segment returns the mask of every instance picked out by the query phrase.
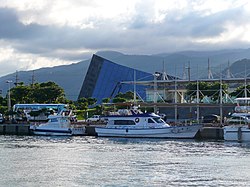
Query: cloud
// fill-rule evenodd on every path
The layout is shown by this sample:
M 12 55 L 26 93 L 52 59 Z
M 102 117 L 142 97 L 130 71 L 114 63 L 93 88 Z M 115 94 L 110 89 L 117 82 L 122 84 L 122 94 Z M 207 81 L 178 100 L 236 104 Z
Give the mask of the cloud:
M 17 50 L 20 52 L 39 54 L 47 56 L 53 57 L 53 51 L 55 51 L 56 57 L 60 51 L 65 52 L 66 48 L 70 51 L 76 50 L 76 56 L 79 56 L 77 50 L 83 48 L 88 47 L 87 42 L 86 44 L 82 41 L 86 40 L 89 36 L 87 31 L 81 33 L 81 29 L 76 28 L 72 28 L 65 26 L 64 27 L 47 25 L 41 25 L 33 23 L 25 25 L 19 21 L 17 16 L 14 10 L 8 9 L 0 8 L 0 24 L 5 26 L 0 28 L 0 39 L 7 41 Z M 68 52 L 71 56 L 70 59 L 72 59 L 72 53 Z M 63 56 L 67 58 L 64 54 Z
M 104 2 L 96 1 L 69 1 L 65 0 L 55 1 L 38 0 L 34 1 L 29 0 L 17 1 L 4 1 L 0 6 L 0 48 L 11 52 L 8 58 L 4 58 L 0 56 L 0 64 L 9 62 L 11 65 L 12 60 L 20 61 L 19 65 L 13 62 L 13 66 L 21 68 L 36 67 L 63 63 L 64 64 L 79 61 L 89 57 L 97 51 L 106 50 L 114 50 L 126 53 L 141 54 L 148 54 L 186 50 L 200 50 L 201 49 L 206 50 L 220 48 L 245 47 L 249 45 L 250 32 L 245 28 L 250 28 L 248 20 L 250 12 L 250 3 L 244 0 L 230 1 L 221 0 L 215 3 L 201 0 L 197 1 L 192 0 L 162 1 L 145 0 L 127 1 L 108 0 Z

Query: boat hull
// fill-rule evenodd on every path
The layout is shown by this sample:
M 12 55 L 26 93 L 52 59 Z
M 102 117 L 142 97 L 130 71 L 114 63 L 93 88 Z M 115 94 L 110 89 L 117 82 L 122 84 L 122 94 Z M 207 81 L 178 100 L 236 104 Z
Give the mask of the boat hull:
M 202 125 L 193 125 L 189 126 L 178 126 L 174 127 L 154 128 L 114 128 L 100 127 L 96 127 L 95 130 L 97 134 L 97 136 L 104 137 L 121 137 L 142 138 L 170 138 L 174 139 L 179 138 L 186 139 L 190 138 L 194 138 L 198 131 L 201 129 Z
M 240 126 L 234 125 L 236 126 L 227 126 L 223 128 L 224 134 L 224 140 L 229 141 L 250 141 L 250 128 L 249 130 L 248 126 Z
M 85 135 L 85 128 L 52 128 L 54 129 L 50 128 L 40 128 L 39 127 L 31 129 L 34 135 L 52 136 L 64 136 L 81 135 Z
M 75 128 L 71 128 L 72 134 L 73 135 L 77 135 L 81 136 L 82 135 L 86 135 L 86 131 L 85 127 L 73 127 Z
M 48 129 L 44 128 L 35 128 L 37 129 L 32 129 L 33 134 L 36 135 L 52 136 L 71 136 L 72 134 L 72 133 L 71 129 L 67 128 L 62 128 L 58 129 L 60 128 L 56 129 L 57 128 L 53 129 L 49 128 Z

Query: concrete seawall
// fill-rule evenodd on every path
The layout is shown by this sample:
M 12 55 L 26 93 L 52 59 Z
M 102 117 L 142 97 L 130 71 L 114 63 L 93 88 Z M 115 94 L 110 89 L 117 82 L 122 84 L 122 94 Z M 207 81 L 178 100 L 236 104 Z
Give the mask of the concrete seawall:
M 224 139 L 223 128 L 219 127 L 203 127 L 200 132 L 198 136 L 199 136 L 200 139 L 207 140 L 211 139 L 214 140 L 222 140 Z
M 28 124 L 0 124 L 0 135 L 33 135 L 31 130 L 30 129 L 30 125 Z M 89 136 L 96 136 L 95 127 L 96 126 L 86 126 L 86 135 Z
M 32 133 L 29 127 L 31 126 L 28 124 L 1 124 L 0 127 L 0 135 L 32 135 Z M 207 140 L 211 139 L 214 140 L 223 140 L 223 129 L 219 127 L 205 127 L 201 129 L 201 131 L 197 134 L 197 138 Z M 89 136 L 96 136 L 95 127 L 96 126 L 86 126 L 86 135 Z
M 30 135 L 32 134 L 29 127 L 30 127 L 29 124 L 1 124 L 0 127 L 0 134 L 3 135 Z

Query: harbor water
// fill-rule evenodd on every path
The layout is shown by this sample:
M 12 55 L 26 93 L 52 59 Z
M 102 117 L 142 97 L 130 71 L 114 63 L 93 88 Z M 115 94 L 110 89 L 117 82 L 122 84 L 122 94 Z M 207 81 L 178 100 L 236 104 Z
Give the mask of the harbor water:
M 0 138 L 0 186 L 73 186 L 179 186 L 240 186 L 250 186 L 250 144 L 246 143 L 236 143 L 220 141 L 175 140 L 151 139 L 102 138 L 92 137 L 52 137 L 30 136 L 2 136 Z

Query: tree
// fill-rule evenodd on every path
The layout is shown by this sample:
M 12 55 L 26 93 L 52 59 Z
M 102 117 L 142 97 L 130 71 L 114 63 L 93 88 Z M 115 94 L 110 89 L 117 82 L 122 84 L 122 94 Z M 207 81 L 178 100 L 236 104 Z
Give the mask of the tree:
M 226 92 L 227 94 L 228 85 L 226 84 L 222 84 L 219 82 L 210 83 L 204 82 L 198 82 L 199 98 L 202 99 L 206 96 L 211 98 L 214 101 L 218 101 L 220 94 L 219 94 L 221 87 L 222 89 L 222 96 L 224 96 Z M 190 98 L 195 97 L 196 99 L 197 95 L 197 83 L 189 83 L 186 87 L 187 91 L 186 93 Z
M 50 82 L 43 83 L 39 84 L 35 84 L 32 88 L 32 96 L 36 102 L 41 103 L 57 103 L 60 97 L 65 97 L 64 90 L 55 83 L 50 81 Z
M 88 102 L 87 98 L 83 97 L 81 98 L 79 98 L 76 103 L 77 104 L 75 104 L 77 109 L 80 110 L 87 110 L 88 108 Z
M 87 98 L 87 101 L 89 106 L 94 105 L 97 101 L 97 99 L 95 98 L 89 97 L 91 98 Z
M 189 98 L 196 97 L 197 97 L 197 83 L 189 83 L 186 87 L 187 91 L 186 93 Z M 209 84 L 205 82 L 198 82 L 199 98 L 202 99 L 204 98 L 204 95 L 206 95 L 206 91 L 207 92 L 209 88 Z
M 31 91 L 29 86 L 19 85 L 13 88 L 11 88 L 11 100 L 12 98 L 15 102 L 16 103 L 28 103 L 26 102 L 30 100 L 29 99 L 30 91 Z
M 115 97 L 115 98 L 118 97 L 126 99 L 126 101 L 133 100 L 134 98 L 134 92 L 130 91 L 129 91 L 125 93 L 123 93 L 119 92 Z
M 5 97 L 4 99 L 1 95 L 0 98 L 0 105 L 7 105 L 7 101 Z
M 50 81 L 49 82 L 41 83 L 37 83 L 30 85 L 26 86 L 22 84 L 17 86 L 13 88 L 11 88 L 11 99 L 14 101 L 11 103 L 55 103 L 64 102 L 68 100 L 65 98 L 64 90 L 59 86 L 55 83 Z
M 121 97 L 116 97 L 113 99 L 113 103 L 119 103 L 126 102 L 126 99 Z
M 245 88 L 246 90 L 247 97 L 250 97 L 250 92 L 249 94 L 250 86 L 250 85 L 248 85 L 245 87 L 244 85 L 242 86 L 237 87 L 234 91 L 230 93 L 230 96 L 239 97 L 245 97 Z
M 102 103 L 109 103 L 110 102 L 110 98 L 103 98 L 102 101 Z
M 226 84 L 222 84 L 219 82 L 215 82 L 211 84 L 210 84 L 208 88 L 207 96 L 210 97 L 212 97 L 210 98 L 214 101 L 218 101 L 220 96 L 220 89 L 222 89 L 222 97 L 226 94 L 228 89 L 228 85 Z

